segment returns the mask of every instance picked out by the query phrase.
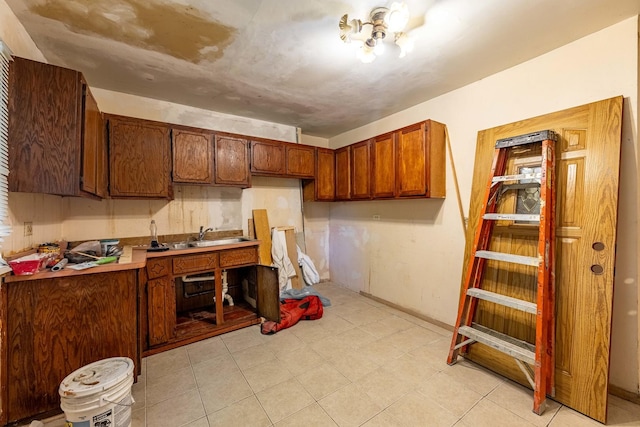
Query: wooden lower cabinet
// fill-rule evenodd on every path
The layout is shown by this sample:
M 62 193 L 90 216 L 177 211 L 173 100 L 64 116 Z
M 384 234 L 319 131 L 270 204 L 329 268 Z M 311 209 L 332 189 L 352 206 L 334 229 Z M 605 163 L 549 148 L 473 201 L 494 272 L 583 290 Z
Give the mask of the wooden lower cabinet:
M 175 309 L 175 287 L 174 282 L 169 276 L 151 280 L 147 283 L 147 293 L 148 339 L 149 345 L 153 346 L 167 342 L 175 336 L 175 326 L 176 322 Z
M 138 289 L 136 269 L 116 272 L 48 279 L 30 280 L 2 284 L 2 336 L 1 343 L 2 385 L 0 399 L 2 407 L 0 425 L 47 413 L 60 412 L 60 398 L 58 390 L 61 381 L 69 374 L 85 365 L 108 357 L 129 357 L 134 361 L 138 374 L 140 367 L 140 356 L 138 351 L 136 302 Z
M 147 356 L 230 331 L 259 323 L 261 316 L 279 322 L 279 288 L 276 269 L 258 265 L 257 245 L 195 254 L 166 256 L 148 259 L 146 273 L 148 280 L 145 286 L 145 297 L 141 298 L 139 311 L 146 314 L 140 332 L 143 355 Z M 229 297 L 224 298 L 222 288 L 226 279 Z

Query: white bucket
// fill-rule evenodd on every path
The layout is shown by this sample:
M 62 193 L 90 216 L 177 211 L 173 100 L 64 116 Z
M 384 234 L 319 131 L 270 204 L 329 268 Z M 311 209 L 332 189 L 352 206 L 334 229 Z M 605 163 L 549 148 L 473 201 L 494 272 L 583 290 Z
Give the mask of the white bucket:
M 134 381 L 133 371 L 134 365 L 131 359 L 124 357 L 116 357 L 95 362 L 85 366 L 69 374 L 60 384 L 59 391 L 61 398 L 61 407 L 65 414 L 67 427 L 131 427 L 131 407 L 134 402 L 131 393 L 131 387 Z

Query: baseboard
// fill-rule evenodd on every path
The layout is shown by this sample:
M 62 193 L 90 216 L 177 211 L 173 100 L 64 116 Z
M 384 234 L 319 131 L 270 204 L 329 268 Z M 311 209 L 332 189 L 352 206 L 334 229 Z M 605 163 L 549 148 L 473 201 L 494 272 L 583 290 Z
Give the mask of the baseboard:
M 360 290 L 359 294 L 375 301 L 386 305 L 390 307 L 403 312 L 430 323 L 447 330 L 453 332 L 453 326 L 447 324 L 443 322 L 437 320 L 418 312 L 401 306 L 372 295 L 369 293 Z
M 609 394 L 631 402 L 640 405 L 640 394 L 629 391 L 615 385 L 609 384 L 608 389 Z

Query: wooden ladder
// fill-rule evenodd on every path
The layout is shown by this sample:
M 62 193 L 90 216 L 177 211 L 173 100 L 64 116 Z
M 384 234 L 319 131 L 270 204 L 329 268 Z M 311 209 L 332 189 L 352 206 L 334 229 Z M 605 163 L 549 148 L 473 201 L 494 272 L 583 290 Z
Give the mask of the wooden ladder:
M 484 344 L 513 357 L 534 390 L 533 413 L 543 414 L 547 395 L 554 395 L 555 289 L 554 281 L 555 201 L 554 177 L 555 173 L 555 144 L 557 137 L 553 131 L 546 130 L 496 141 L 492 168 L 487 187 L 469 261 L 465 274 L 465 280 L 447 363 L 452 366 L 457 360 L 459 354 L 466 354 L 469 345 L 476 342 Z M 497 261 L 492 267 L 499 269 L 508 263 L 537 267 L 537 294 L 535 303 L 484 290 L 481 286 L 487 259 Z M 536 318 L 535 346 L 527 342 L 487 328 L 473 322 L 478 300 L 482 300 L 534 314 Z M 494 223 L 501 220 L 522 221 L 539 225 L 537 255 L 534 257 L 490 251 Z M 540 214 L 497 213 L 499 197 L 509 191 L 539 187 L 540 196 Z M 541 144 L 542 159 L 539 173 L 504 175 L 508 158 L 514 149 L 520 150 L 528 144 Z

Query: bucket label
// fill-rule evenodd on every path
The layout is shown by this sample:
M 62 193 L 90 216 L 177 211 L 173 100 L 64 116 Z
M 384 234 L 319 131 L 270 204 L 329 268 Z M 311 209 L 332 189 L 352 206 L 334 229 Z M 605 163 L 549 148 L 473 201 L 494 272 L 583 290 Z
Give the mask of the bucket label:
M 90 424 L 91 423 L 87 420 L 88 421 L 66 421 L 64 427 L 91 427 Z
M 91 427 L 110 427 L 112 423 L 112 409 L 110 409 L 100 414 L 93 416 L 93 423 Z

